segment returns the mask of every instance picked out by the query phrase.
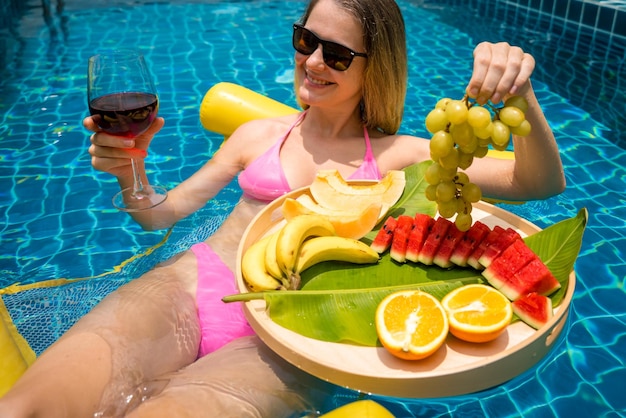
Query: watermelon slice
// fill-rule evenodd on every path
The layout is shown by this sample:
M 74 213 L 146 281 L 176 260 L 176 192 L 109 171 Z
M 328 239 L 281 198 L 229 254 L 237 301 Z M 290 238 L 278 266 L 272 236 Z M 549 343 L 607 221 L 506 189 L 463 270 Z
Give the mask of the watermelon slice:
M 471 227 L 459 242 L 455 248 L 449 260 L 456 265 L 463 267 L 468 265 L 467 260 L 476 247 L 480 244 L 490 231 L 489 227 L 480 221 L 475 221 Z
M 431 216 L 418 213 L 415 216 L 413 224 L 413 228 L 409 236 L 409 240 L 407 246 L 406 259 L 413 262 L 418 262 L 419 253 L 427 236 L 430 232 L 435 221 Z
M 446 233 L 452 222 L 445 218 L 439 216 L 436 220 L 420 251 L 418 258 L 418 261 L 426 265 L 432 265 L 436 253 L 442 241 L 445 239 Z
M 487 268 L 499 254 L 503 252 L 507 248 L 516 240 L 521 240 L 521 236 L 516 231 L 511 228 L 507 228 L 504 233 L 498 235 L 496 239 L 492 242 L 490 244 L 479 257 L 478 262 L 485 268 Z
M 500 234 L 504 233 L 505 229 L 497 225 L 496 225 L 476 248 L 468 258 L 467 263 L 475 269 L 478 270 L 482 270 L 483 266 L 478 261 L 484 252 L 487 247 L 493 242 L 497 240 Z
M 393 238 L 390 250 L 390 255 L 392 259 L 400 263 L 404 263 L 406 260 L 406 254 L 409 236 L 413 227 L 413 217 L 406 215 L 400 215 L 397 219 L 397 224 L 393 234 Z
M 393 216 L 389 216 L 381 228 L 378 232 L 374 240 L 370 245 L 373 250 L 380 254 L 384 253 L 391 245 L 393 237 L 393 233 L 395 229 L 397 224 L 397 220 Z
M 513 275 L 511 279 L 506 281 L 499 290 L 508 297 L 511 301 L 515 301 L 522 296 L 531 292 L 535 292 L 545 296 L 548 296 L 561 287 L 560 283 L 556 279 L 544 263 L 537 257 L 536 257 Z
M 482 273 L 482 274 L 495 289 L 501 289 L 505 284 L 513 279 L 515 273 L 521 270 L 528 263 L 537 258 L 535 254 L 531 249 L 527 247 L 523 240 L 515 240 L 515 241 L 498 256 L 491 263 Z
M 549 297 L 533 292 L 522 296 L 512 303 L 513 312 L 523 321 L 530 326 L 536 329 L 540 328 L 548 322 L 553 315 L 552 301 Z
M 433 263 L 443 268 L 448 268 L 452 266 L 451 256 L 458 243 L 463 237 L 465 235 L 465 231 L 460 231 L 453 222 L 449 227 L 442 242 L 435 255 L 433 261 Z

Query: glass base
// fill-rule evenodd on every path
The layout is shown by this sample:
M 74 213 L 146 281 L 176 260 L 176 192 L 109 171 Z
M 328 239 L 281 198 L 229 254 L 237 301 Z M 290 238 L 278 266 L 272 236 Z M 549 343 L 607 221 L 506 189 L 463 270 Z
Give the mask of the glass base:
M 137 212 L 153 208 L 164 202 L 167 198 L 167 191 L 165 188 L 158 186 L 151 186 L 143 190 L 135 192 L 133 188 L 126 188 L 117 193 L 113 198 L 113 204 L 118 210 L 128 212 Z

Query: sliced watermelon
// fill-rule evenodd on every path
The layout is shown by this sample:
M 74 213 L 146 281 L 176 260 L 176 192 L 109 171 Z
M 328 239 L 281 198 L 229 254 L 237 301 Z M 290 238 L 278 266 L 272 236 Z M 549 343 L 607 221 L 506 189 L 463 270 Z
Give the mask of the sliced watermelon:
M 400 215 L 397 219 L 397 224 L 393 234 L 393 239 L 391 244 L 390 253 L 391 258 L 396 261 L 402 263 L 406 262 L 406 254 L 409 236 L 413 227 L 413 217 L 405 215 Z
M 397 220 L 393 216 L 389 216 L 381 228 L 378 232 L 374 240 L 370 245 L 373 250 L 380 254 L 384 253 L 391 245 L 393 237 L 393 234 L 397 224 Z
M 521 239 L 515 241 L 498 256 L 491 263 L 482 273 L 489 283 L 497 289 L 501 289 L 505 284 L 513 279 L 515 273 L 519 271 L 527 264 L 538 257 Z
M 443 268 L 448 268 L 452 266 L 451 256 L 456 246 L 465 234 L 465 231 L 460 231 L 453 222 L 448 228 L 444 238 L 435 255 L 433 261 L 435 264 Z
M 413 262 L 418 262 L 419 253 L 427 236 L 430 232 L 435 222 L 434 218 L 428 215 L 417 213 L 415 216 L 413 223 L 413 228 L 409 236 L 408 245 L 407 243 L 406 259 Z
M 505 229 L 497 225 L 496 225 L 476 248 L 468 258 L 467 263 L 471 266 L 477 270 L 482 270 L 483 266 L 478 261 L 484 252 L 487 247 L 493 242 L 497 240 L 500 235 L 505 232 Z
M 553 314 L 552 302 L 549 297 L 533 292 L 522 296 L 512 303 L 513 312 L 523 321 L 530 326 L 536 329 L 540 328 L 548 322 L 552 318 Z
M 486 248 L 477 261 L 486 269 L 493 261 L 499 255 L 507 248 L 516 240 L 521 240 L 521 236 L 516 231 L 511 228 L 507 228 L 504 233 L 498 235 L 496 239 Z
M 459 266 L 464 267 L 468 265 L 467 260 L 476 247 L 480 244 L 490 231 L 489 227 L 480 221 L 475 221 L 474 223 L 457 245 L 450 258 L 451 262 Z
M 537 257 L 514 274 L 512 278 L 504 283 L 499 290 L 508 297 L 511 301 L 515 301 L 522 296 L 529 293 L 535 292 L 545 296 L 548 296 L 561 287 L 560 283 L 556 279 L 544 263 Z
M 420 251 L 418 258 L 419 262 L 428 265 L 432 265 L 434 258 L 439 247 L 446 235 L 446 233 L 452 222 L 445 218 L 439 216 L 436 220 Z

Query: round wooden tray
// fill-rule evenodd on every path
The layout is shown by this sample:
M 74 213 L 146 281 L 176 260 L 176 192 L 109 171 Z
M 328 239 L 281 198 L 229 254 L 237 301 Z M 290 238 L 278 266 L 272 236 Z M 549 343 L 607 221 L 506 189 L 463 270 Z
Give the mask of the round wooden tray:
M 406 361 L 395 358 L 382 347 L 366 347 L 346 344 L 326 342 L 306 337 L 277 325 L 268 317 L 264 300 L 245 301 L 244 312 L 249 322 L 258 335 L 270 348 L 287 361 L 313 375 L 338 385 L 364 392 L 389 396 L 422 398 L 452 396 L 474 392 L 498 385 L 522 373 L 538 362 L 550 349 L 564 327 L 573 295 L 576 279 L 573 271 L 570 276 L 567 291 L 561 304 L 555 309 L 553 318 L 541 329 L 535 330 L 520 321 L 510 325 L 502 335 L 492 342 L 480 344 L 467 343 L 450 336 L 444 345 L 434 355 L 419 361 Z M 245 232 L 238 250 L 236 272 L 238 288 L 242 292 L 249 292 L 242 278 L 240 267 L 242 254 L 251 244 L 284 224 L 280 208 L 285 198 L 293 198 L 308 192 L 308 188 L 296 190 L 273 202 L 255 217 Z M 474 205 L 473 218 L 492 227 L 496 225 L 514 227 L 523 237 L 541 230 L 537 226 L 511 213 L 487 203 L 481 202 Z

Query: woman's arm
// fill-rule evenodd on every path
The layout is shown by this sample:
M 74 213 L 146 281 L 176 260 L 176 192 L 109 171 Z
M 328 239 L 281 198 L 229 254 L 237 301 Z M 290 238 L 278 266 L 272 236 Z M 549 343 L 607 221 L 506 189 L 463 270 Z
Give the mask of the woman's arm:
M 190 177 L 169 191 L 167 199 L 161 204 L 151 209 L 130 213 L 134 220 L 147 230 L 166 228 L 201 208 L 235 177 L 243 167 L 242 157 L 240 151 L 244 147 L 236 145 L 244 135 L 234 133 L 231 137 L 209 161 Z M 125 138 L 109 135 L 100 131 L 89 116 L 84 121 L 85 127 L 95 132 L 91 137 L 91 146 L 89 151 L 92 156 L 92 166 L 98 170 L 108 172 L 116 177 L 121 188 L 132 187 L 133 179 L 132 171 L 129 160 L 131 156 L 137 159 L 137 167 L 144 184 L 149 184 L 145 171 L 144 161 L 148 147 L 154 136 L 164 126 L 163 118 L 157 118 L 148 131 L 134 139 Z
M 481 185 L 484 195 L 514 200 L 543 199 L 562 192 L 565 187 L 565 179 L 557 143 L 535 95 L 529 78 L 535 66 L 534 58 L 519 48 L 505 43 L 480 43 L 474 51 L 474 71 L 466 92 L 480 103 L 485 103 L 488 99 L 497 104 L 513 95 L 521 95 L 527 100 L 529 107 L 526 116 L 532 127 L 531 133 L 526 137 L 513 137 L 515 160 L 506 160 L 486 157 L 482 160 L 476 160 L 468 172 L 473 181 Z

